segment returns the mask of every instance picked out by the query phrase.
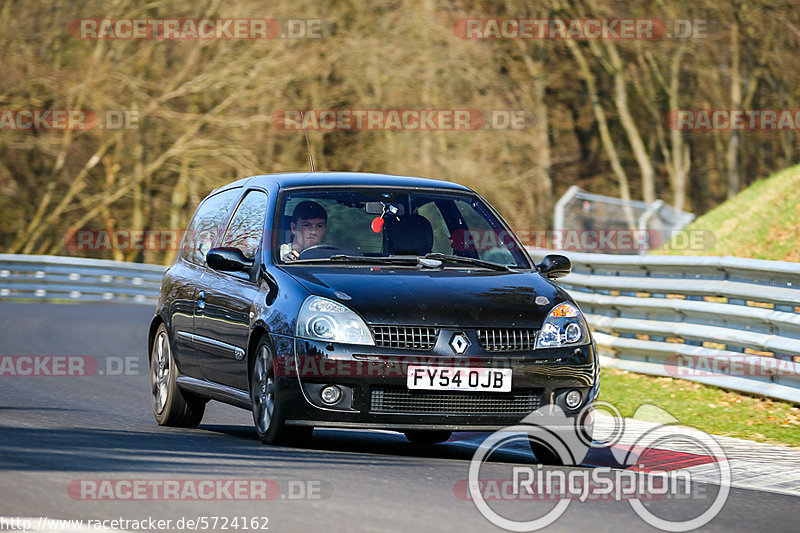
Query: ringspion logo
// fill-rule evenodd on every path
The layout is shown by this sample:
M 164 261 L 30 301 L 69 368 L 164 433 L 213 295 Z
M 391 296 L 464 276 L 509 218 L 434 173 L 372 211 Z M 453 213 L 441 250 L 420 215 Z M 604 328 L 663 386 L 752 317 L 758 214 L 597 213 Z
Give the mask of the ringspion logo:
M 494 525 L 510 531 L 536 531 L 551 525 L 562 516 L 572 501 L 627 501 L 635 513 L 649 525 L 666 531 L 681 532 L 690 531 L 702 526 L 714 519 L 726 503 L 731 485 L 731 468 L 723 449 L 712 436 L 694 429 L 688 431 L 673 424 L 656 425 L 639 434 L 631 446 L 616 446 L 625 433 L 625 420 L 613 404 L 596 402 L 587 406 L 575 416 L 569 416 L 556 405 L 543 406 L 524 418 L 519 424 L 498 430 L 481 442 L 470 463 L 468 479 L 455 482 L 453 489 L 456 498 L 471 500 L 483 517 Z M 519 445 L 551 452 L 561 465 L 574 465 L 580 462 L 590 447 L 599 445 L 609 448 L 620 468 L 596 467 L 591 469 L 533 468 L 526 466 L 512 466 L 508 478 L 497 478 L 497 473 L 508 469 L 494 462 L 486 470 L 492 474 L 483 477 L 482 470 L 499 448 Z M 648 455 L 657 458 L 666 450 L 677 446 L 693 450 L 687 465 L 676 470 L 665 470 L 647 467 Z M 595 430 L 593 441 L 583 432 L 582 426 L 591 425 L 597 411 L 615 413 L 613 431 L 604 440 Z M 692 472 L 687 469 L 692 463 L 706 466 L 705 475 L 719 488 L 712 498 L 704 492 L 696 495 L 692 490 Z M 697 500 L 679 515 L 664 519 L 656 509 L 643 504 L 663 499 L 670 500 Z M 528 513 L 519 512 L 511 513 L 513 501 L 525 505 L 532 500 L 557 502 L 551 507 L 524 507 Z M 497 501 L 508 503 L 502 506 L 490 504 Z M 659 414 L 670 415 L 662 410 Z

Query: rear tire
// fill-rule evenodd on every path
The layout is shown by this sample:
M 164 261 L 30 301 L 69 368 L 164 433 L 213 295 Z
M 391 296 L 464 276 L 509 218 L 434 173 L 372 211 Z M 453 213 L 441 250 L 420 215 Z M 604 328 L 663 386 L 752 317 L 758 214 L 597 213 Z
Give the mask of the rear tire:
M 313 427 L 301 426 L 287 426 L 284 422 L 284 401 L 281 397 L 274 368 L 274 362 L 273 351 L 268 337 L 264 336 L 259 342 L 252 360 L 250 370 L 250 391 L 251 407 L 256 433 L 263 444 L 304 444 L 312 437 Z
M 411 430 L 404 432 L 406 438 L 413 443 L 418 444 L 438 444 L 446 441 L 451 437 L 452 433 L 451 431 L 441 430 Z
M 158 328 L 151 351 L 151 400 L 154 416 L 159 425 L 165 426 L 194 428 L 198 426 L 203 418 L 206 402 L 181 391 L 176 382 L 178 372 L 173 355 L 166 327 L 163 323 Z

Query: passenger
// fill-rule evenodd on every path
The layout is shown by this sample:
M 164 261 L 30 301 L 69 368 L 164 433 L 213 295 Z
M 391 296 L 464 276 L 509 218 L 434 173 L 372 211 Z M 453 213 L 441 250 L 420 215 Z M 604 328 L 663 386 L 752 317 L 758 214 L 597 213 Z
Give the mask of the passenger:
M 296 260 L 305 249 L 322 243 L 327 230 L 327 211 L 317 202 L 307 200 L 299 203 L 294 209 L 290 227 L 293 238 L 291 243 L 282 244 L 280 248 L 280 257 L 285 261 Z

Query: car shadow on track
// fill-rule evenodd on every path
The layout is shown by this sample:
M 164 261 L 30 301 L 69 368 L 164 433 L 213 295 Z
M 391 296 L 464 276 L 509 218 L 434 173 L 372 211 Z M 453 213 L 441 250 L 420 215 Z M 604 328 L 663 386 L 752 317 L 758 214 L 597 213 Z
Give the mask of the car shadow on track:
M 466 461 L 470 461 L 480 441 L 489 433 L 476 433 L 477 439 L 468 441 L 464 439 L 452 440 L 444 443 L 427 445 L 411 443 L 400 432 L 341 429 L 316 428 L 311 439 L 299 448 L 317 452 L 342 452 L 350 454 L 387 455 L 393 456 L 449 459 Z M 517 450 L 502 450 L 492 456 L 494 461 L 535 462 L 531 453 L 529 449 L 521 451 Z M 201 426 L 203 429 L 228 435 L 236 435 L 255 441 L 255 431 L 239 426 Z
M 406 466 L 427 463 L 431 459 L 470 461 L 475 447 L 454 442 L 434 445 L 419 445 L 408 442 L 401 434 L 351 430 L 316 430 L 311 440 L 302 447 L 269 446 L 260 444 L 251 426 L 208 425 L 196 429 L 156 428 L 152 431 L 92 428 L 48 428 L 0 426 L 0 469 L 8 471 L 102 471 L 106 472 L 157 471 L 161 473 L 212 473 L 217 470 L 228 475 L 241 469 L 243 474 L 252 473 L 254 465 L 277 469 L 289 469 L 307 466 L 341 466 L 355 463 L 375 465 L 397 465 L 399 457 Z M 533 457 L 516 453 L 498 454 L 494 460 L 529 463 L 534 461 Z

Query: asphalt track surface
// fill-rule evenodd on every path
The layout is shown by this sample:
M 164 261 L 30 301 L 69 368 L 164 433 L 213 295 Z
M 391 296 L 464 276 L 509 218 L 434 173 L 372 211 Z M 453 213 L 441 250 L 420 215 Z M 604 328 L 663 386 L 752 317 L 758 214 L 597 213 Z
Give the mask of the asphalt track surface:
M 300 448 L 262 445 L 256 438 L 249 412 L 211 401 L 199 429 L 159 428 L 150 409 L 145 333 L 153 312 L 149 306 L 126 304 L 56 304 L 0 301 L 0 355 L 92 355 L 99 363 L 98 373 L 79 377 L 40 377 L 0 376 L 0 516 L 75 519 L 169 519 L 174 532 L 177 520 L 204 517 L 227 517 L 229 532 L 244 529 L 231 527 L 233 517 L 268 518 L 269 531 L 437 531 L 478 532 L 500 530 L 481 515 L 471 501 L 458 498 L 453 487 L 467 477 L 474 446 L 456 442 L 433 445 L 411 445 L 402 435 L 388 432 L 316 430 L 310 443 Z M 68 489 L 85 480 L 209 480 L 266 479 L 280 487 L 281 495 L 267 501 L 189 500 L 90 500 Z M 703 531 L 798 531 L 799 499 L 792 496 L 732 488 L 723 510 Z M 627 501 L 572 502 L 564 514 L 548 530 L 606 532 L 657 530 L 636 515 Z M 704 510 L 715 488 L 693 483 L 692 498 L 658 502 L 657 513 L 676 519 L 693 516 Z M 498 452 L 482 477 L 507 476 L 511 465 L 536 465 L 531 454 Z M 543 515 L 554 502 L 502 502 L 509 514 L 529 519 Z M 117 376 L 117 363 L 125 358 L 139 366 Z M 299 486 L 313 491 L 313 498 L 292 499 L 300 493 Z M 217 519 L 217 531 L 222 531 L 222 518 Z

